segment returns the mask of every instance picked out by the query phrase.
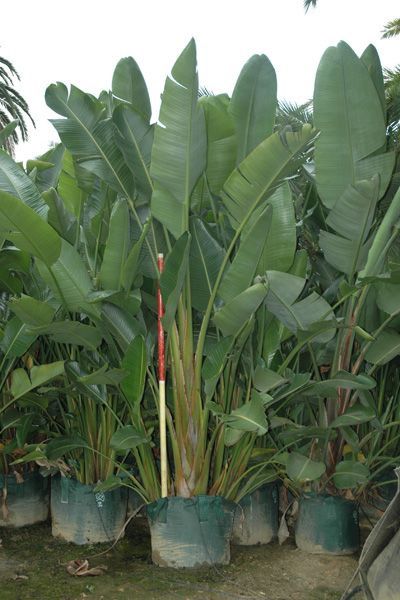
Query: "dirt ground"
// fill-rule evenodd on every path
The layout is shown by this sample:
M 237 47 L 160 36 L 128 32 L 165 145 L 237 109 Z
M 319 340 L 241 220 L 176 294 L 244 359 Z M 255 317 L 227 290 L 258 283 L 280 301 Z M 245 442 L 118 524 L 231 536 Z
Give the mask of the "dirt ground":
M 126 537 L 117 544 L 111 551 L 107 551 L 107 545 L 79 548 L 52 538 L 49 524 L 16 530 L 2 529 L 0 533 L 2 540 L 0 552 L 0 600 L 111 600 L 245 600 L 250 599 L 279 600 L 330 600 L 339 599 L 357 565 L 357 557 L 337 557 L 308 555 L 297 549 L 291 539 L 281 546 L 276 543 L 265 546 L 232 548 L 232 561 L 229 566 L 210 569 L 176 571 L 152 566 L 150 555 L 150 542 L 145 519 L 139 518 L 132 523 Z M 93 577 L 73 577 L 66 572 L 66 562 L 78 558 L 87 558 L 91 566 L 104 565 L 108 567 L 104 575 Z M 93 555 L 105 550 L 106 554 L 96 557 Z

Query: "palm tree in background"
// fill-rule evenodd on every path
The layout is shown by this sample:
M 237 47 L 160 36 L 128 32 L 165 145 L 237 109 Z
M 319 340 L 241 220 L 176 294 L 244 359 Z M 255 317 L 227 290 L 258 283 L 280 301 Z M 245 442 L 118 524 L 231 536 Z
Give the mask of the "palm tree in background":
M 28 104 L 18 91 L 14 88 L 14 79 L 20 80 L 19 74 L 11 62 L 3 57 L 0 57 L 0 132 L 14 121 L 18 122 L 17 126 L 8 138 L 0 144 L 8 150 L 12 155 L 14 147 L 20 140 L 25 141 L 28 139 L 27 117 L 34 126 L 34 120 L 30 114 Z

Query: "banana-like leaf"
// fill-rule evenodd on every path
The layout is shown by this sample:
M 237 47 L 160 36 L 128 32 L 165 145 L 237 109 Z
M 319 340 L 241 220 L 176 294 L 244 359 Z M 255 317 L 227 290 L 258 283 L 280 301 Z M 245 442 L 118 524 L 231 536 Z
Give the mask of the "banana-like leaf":
M 53 320 L 55 313 L 55 309 L 47 303 L 38 300 L 29 296 L 22 295 L 20 298 L 14 298 L 10 300 L 9 305 L 10 308 L 22 322 L 31 327 L 44 327 L 50 324 Z
M 287 380 L 274 371 L 265 367 L 266 366 L 258 365 L 257 366 L 254 373 L 254 385 L 256 389 L 260 392 L 264 393 L 277 388 L 287 383 Z
M 57 190 L 62 199 L 67 211 L 72 214 L 78 219 L 82 210 L 82 204 L 85 196 L 82 189 L 81 189 L 79 180 L 77 176 L 76 169 L 72 156 L 68 151 L 65 151 L 63 157 L 62 168 L 58 183 Z
M 59 257 L 51 267 L 51 272 L 45 268 L 41 261 L 36 261 L 40 274 L 52 291 L 56 299 L 63 304 L 66 309 L 73 312 L 80 312 L 99 317 L 101 311 L 96 304 L 92 304 L 88 302 L 87 298 L 92 288 L 91 281 L 86 267 L 76 249 L 64 240 L 62 240 L 61 253 Z
M 376 340 L 372 342 L 367 351 L 365 358 L 369 363 L 381 365 L 385 364 L 400 354 L 400 334 L 393 330 L 389 329 L 381 332 L 376 339 Z
M 127 102 L 148 122 L 151 117 L 151 108 L 149 95 L 146 84 L 140 69 L 135 60 L 131 57 L 126 57 L 119 60 L 114 71 L 112 81 L 112 92 L 114 96 Z
M 254 215 L 254 221 L 251 226 L 243 233 L 238 250 L 230 266 L 226 269 L 218 289 L 218 295 L 225 303 L 229 302 L 250 286 L 253 281 L 256 270 L 268 238 L 272 219 L 272 209 L 270 205 L 263 208 L 261 213 Z
M 246 63 L 242 69 L 234 89 L 229 109 L 235 123 L 237 142 L 237 163 L 239 164 L 255 147 L 272 133 L 275 120 L 275 115 L 277 107 L 277 84 L 275 71 L 269 59 L 264 55 L 253 55 Z
M 351 425 L 357 426 L 358 425 L 370 421 L 377 416 L 376 415 L 375 410 L 370 406 L 366 406 L 358 403 L 348 408 L 342 415 L 341 415 L 334 419 L 330 426 L 332 428 L 339 427 L 343 427 Z
M 130 344 L 126 352 L 122 361 L 122 367 L 127 372 L 127 376 L 121 384 L 121 388 L 132 412 L 139 421 L 140 407 L 140 403 L 143 396 L 146 377 L 147 360 L 146 351 L 146 346 L 142 336 L 136 336 Z
M 337 397 L 337 388 L 365 390 L 376 388 L 376 381 L 371 377 L 365 374 L 354 375 L 345 371 L 339 371 L 334 378 L 333 378 L 313 383 L 302 392 L 303 395 L 325 397 Z
M 21 166 L 16 163 L 5 151 L 0 149 L 0 188 L 2 192 L 6 192 L 11 195 L 18 198 L 21 202 L 28 206 L 39 215 L 42 219 L 46 219 L 48 208 L 36 186 L 32 180 L 24 171 Z
M 34 329 L 34 332 L 43 335 L 47 335 L 55 342 L 62 344 L 70 344 L 83 347 L 95 351 L 96 349 L 101 343 L 103 335 L 97 328 L 89 325 L 86 325 L 76 321 L 64 320 L 66 321 L 54 322 L 46 326 Z
M 0 146 L 3 146 L 6 141 L 13 133 L 17 127 L 19 123 L 19 121 L 17 120 L 13 120 L 0 130 Z
M 204 361 L 202 371 L 202 376 L 204 383 L 204 387 L 207 398 L 211 398 L 214 393 L 216 385 L 225 365 L 227 358 L 233 347 L 234 339 L 232 336 L 228 336 L 221 339 L 216 343 L 212 347 Z
M 43 169 L 36 166 L 37 172 L 34 181 L 38 191 L 42 193 L 52 188 L 56 188 L 58 184 L 59 179 L 62 169 L 64 159 L 65 149 L 63 145 L 60 143 L 50 149 L 40 157 L 40 163 L 44 162 L 45 166 Z M 29 163 L 32 161 L 27 161 L 27 170 Z
M 383 311 L 389 314 L 392 314 L 399 310 L 400 310 L 400 285 L 398 284 L 385 283 L 384 281 L 380 281 L 375 284 L 377 290 L 376 301 L 379 308 Z
M 61 436 L 54 439 L 47 443 L 45 449 L 45 453 L 48 460 L 53 461 L 57 460 L 64 457 L 74 450 L 85 448 L 89 448 L 87 441 L 79 435 L 75 435 L 73 436 Z
M 370 245 L 367 239 L 369 235 L 375 213 L 379 190 L 379 178 L 375 176 L 369 181 L 361 181 L 347 187 L 330 212 L 326 220 L 327 225 L 340 235 L 335 235 L 326 231 L 320 231 L 320 245 L 326 260 L 338 270 L 350 275 L 354 274 L 365 266 Z
M 286 465 L 287 476 L 294 481 L 301 483 L 309 481 L 313 481 L 319 479 L 325 472 L 326 468 L 324 462 L 315 461 L 304 455 L 298 452 L 290 452 Z
M 122 276 L 122 284 L 125 291 L 128 292 L 131 288 L 137 275 L 144 241 L 147 235 L 150 224 L 150 221 L 147 221 L 144 225 L 141 234 L 139 238 L 133 245 L 126 259 L 125 263 L 123 267 Z
M 129 213 L 127 204 L 124 199 L 119 199 L 113 206 L 110 218 L 109 227 L 109 231 L 99 276 L 100 282 L 104 290 L 114 290 L 121 291 L 125 262 L 128 254 L 130 241 Z
M 219 194 L 227 178 L 235 167 L 236 155 L 236 140 L 233 120 L 228 112 L 229 98 L 226 94 L 221 94 L 216 96 L 204 96 L 199 101 L 204 110 L 206 122 L 207 140 L 207 156 L 206 177 L 209 190 L 214 194 Z
M 224 336 L 236 336 L 242 328 L 258 308 L 264 299 L 267 293 L 267 288 L 263 283 L 258 283 L 243 291 L 220 309 L 215 312 L 214 317 L 214 323 L 221 331 Z
M 133 199 L 133 180 L 132 175 L 114 139 L 114 126 L 111 120 L 105 118 L 105 107 L 99 100 L 71 85 L 70 95 L 66 86 L 61 83 L 49 85 L 46 91 L 45 98 L 49 107 L 65 118 L 51 121 L 58 133 L 63 143 L 80 165 L 103 180 L 118 192 L 122 193 L 125 197 Z
M 255 432 L 258 436 L 266 433 L 268 429 L 268 425 L 265 413 L 265 409 L 262 400 L 257 396 L 252 396 L 251 400 L 238 408 L 233 410 L 230 414 L 223 417 L 223 420 L 230 428 L 241 431 Z
M 128 105 L 121 104 L 114 110 L 112 118 L 116 128 L 115 133 L 115 140 L 124 157 L 127 164 L 131 170 L 138 188 L 144 193 L 146 197 L 150 196 L 153 189 L 153 185 L 149 171 L 154 133 L 154 126 L 145 121 L 141 115 Z
M 111 334 L 117 342 L 123 352 L 126 352 L 129 345 L 136 336 L 145 334 L 143 324 L 130 313 L 118 306 L 115 306 L 105 301 L 102 305 L 101 319 L 105 327 Z
M 240 164 L 232 173 L 227 180 L 223 188 L 222 199 L 229 213 L 233 227 L 237 228 L 243 221 L 258 205 L 265 196 L 272 193 L 281 183 L 284 178 L 296 171 L 299 165 L 294 159 L 303 151 L 315 136 L 315 132 L 309 125 L 305 125 L 301 131 L 295 133 L 289 132 L 284 134 L 274 133 L 256 147 Z
M 76 238 L 76 233 L 78 226 L 76 218 L 67 210 L 63 201 L 54 188 L 47 190 L 41 194 L 49 208 L 47 219 L 48 223 L 53 227 L 61 237 L 73 245 Z
M 219 245 L 218 241 L 214 238 L 206 224 L 199 217 L 192 217 L 190 221 L 191 244 L 190 247 L 190 277 L 192 296 L 192 303 L 195 308 L 200 311 L 205 311 L 225 255 L 224 249 Z
M 387 188 L 394 165 L 394 153 L 376 154 L 386 143 L 386 127 L 380 99 L 366 67 L 346 43 L 340 42 L 337 47 L 328 47 L 321 60 L 317 71 L 314 95 L 314 120 L 316 128 L 321 132 L 316 144 L 315 153 L 316 177 L 318 192 L 325 206 L 332 208 L 348 186 L 353 185 L 358 181 L 370 179 L 374 174 L 379 174 L 381 198 Z
M 343 460 L 336 466 L 336 470 L 333 476 L 333 482 L 338 489 L 350 489 L 367 483 L 370 475 L 368 467 L 360 462 L 351 460 Z
M 15 317 L 8 321 L 4 331 L 4 334 L 0 343 L 0 347 L 6 358 L 14 358 L 22 356 L 29 348 L 33 343 L 37 337 L 37 335 L 30 332 L 26 324 L 21 322 L 19 318 Z
M 360 58 L 366 67 L 373 83 L 379 99 L 384 117 L 386 121 L 386 110 L 387 112 L 383 72 L 379 56 L 379 55 L 375 47 L 371 44 L 366 47 Z
M 29 374 L 22 368 L 15 369 L 11 375 L 11 384 L 10 389 L 14 400 L 17 400 L 31 391 L 64 373 L 64 360 L 52 363 L 32 367 Z
M 169 331 L 174 319 L 179 299 L 187 272 L 187 268 L 189 259 L 190 241 L 191 241 L 190 234 L 186 232 L 180 237 L 174 245 L 165 262 L 165 266 L 160 278 L 160 283 L 163 301 L 165 308 L 165 313 L 163 319 L 163 324 L 166 331 Z
M 52 265 L 58 258 L 61 250 L 61 241 L 57 233 L 29 206 L 20 199 L 0 190 L 0 232 L 5 238 L 14 243 L 17 247 L 42 260 L 46 266 Z
M 112 436 L 110 446 L 116 450 L 123 451 L 130 450 L 135 448 L 140 445 L 145 443 L 149 443 L 148 438 L 141 432 L 132 425 L 126 425 L 115 432 Z
M 107 388 L 105 384 L 96 384 L 91 382 L 90 376 L 93 373 L 89 373 L 81 367 L 79 363 L 75 361 L 70 361 L 65 363 L 65 371 L 70 381 L 78 391 L 85 396 L 91 398 L 96 402 L 100 404 L 107 404 Z M 86 382 L 86 377 L 90 381 Z
M 171 71 L 171 76 L 167 78 L 162 98 L 159 121 L 155 132 L 151 164 L 151 174 L 155 184 L 155 191 L 152 197 L 151 206 L 153 215 L 178 239 L 188 229 L 190 197 L 197 180 L 205 169 L 206 161 L 206 135 L 204 113 L 198 102 L 198 78 L 196 64 L 196 46 L 192 39 L 177 60 Z

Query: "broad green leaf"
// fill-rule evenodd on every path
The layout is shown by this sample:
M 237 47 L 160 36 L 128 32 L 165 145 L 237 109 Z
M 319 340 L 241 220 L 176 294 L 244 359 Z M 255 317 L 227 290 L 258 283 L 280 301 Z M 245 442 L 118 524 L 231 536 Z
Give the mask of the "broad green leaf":
M 98 403 L 107 405 L 107 389 L 105 384 L 96 384 L 91 382 L 90 377 L 93 373 L 89 373 L 80 366 L 78 362 L 74 361 L 65 362 L 65 371 L 68 378 L 78 392 L 87 397 L 91 398 Z M 88 376 L 89 382 L 84 380 Z
M 204 114 L 198 102 L 198 79 L 196 63 L 196 48 L 193 38 L 180 55 L 172 69 L 171 76 L 167 78 L 162 98 L 159 120 L 155 131 L 151 164 L 151 174 L 155 184 L 155 191 L 152 196 L 151 207 L 153 215 L 178 239 L 188 228 L 190 197 L 196 182 L 206 167 L 206 135 Z
M 133 199 L 133 179 L 123 157 L 114 140 L 114 126 L 111 120 L 105 118 L 105 109 L 102 103 L 91 95 L 86 94 L 75 86 L 71 86 L 70 93 L 65 85 L 60 83 L 50 85 L 47 89 L 45 96 L 48 106 L 65 118 L 51 120 L 65 146 L 77 161 L 86 169 L 107 183 L 116 191 L 122 193 L 125 197 Z
M 235 124 L 238 150 L 237 151 L 237 163 L 241 162 L 255 147 L 272 133 L 274 125 L 277 105 L 277 84 L 275 71 L 267 56 L 263 55 L 253 55 L 246 63 L 242 69 L 234 89 L 229 109 Z
M 52 323 L 39 329 L 35 329 L 34 332 L 43 335 L 48 335 L 54 342 L 62 344 L 70 344 L 83 347 L 95 351 L 96 349 L 101 343 L 103 337 L 101 331 L 95 327 L 81 323 L 77 321 L 71 321 L 67 319 L 66 320 Z
M 349 407 L 344 413 L 336 418 L 329 426 L 333 428 L 338 427 L 342 427 L 350 425 L 358 425 L 370 421 L 377 415 L 372 407 L 358 403 L 353 406 Z
M 192 296 L 192 303 L 195 308 L 200 311 L 205 311 L 220 269 L 225 254 L 224 250 L 213 236 L 204 222 L 200 219 L 196 217 L 192 217 L 190 221 L 191 244 L 190 247 L 190 276 Z
M 88 443 L 82 437 L 78 435 L 72 436 L 62 436 L 55 438 L 48 442 L 45 448 L 45 453 L 48 460 L 53 461 L 57 460 L 64 457 L 74 450 L 85 448 L 89 447 Z
M 316 142 L 315 156 L 317 189 L 322 200 L 327 208 L 332 208 L 349 184 L 353 185 L 360 180 L 370 179 L 374 174 L 379 174 L 380 182 L 380 198 L 388 186 L 394 164 L 394 157 L 392 153 L 381 155 L 373 155 L 386 144 L 386 129 L 380 99 L 366 67 L 346 43 L 340 42 L 337 47 L 330 47 L 324 54 L 320 62 L 316 77 L 314 96 L 314 119 L 316 128 L 322 132 Z
M 386 120 L 386 103 L 384 81 L 379 55 L 375 47 L 371 44 L 369 44 L 360 57 L 367 69 L 373 83 L 379 99 L 384 117 Z
M 42 301 L 37 300 L 32 297 L 23 295 L 19 298 L 13 298 L 9 303 L 10 308 L 22 322 L 31 327 L 45 327 L 51 323 L 55 314 L 55 309 L 47 303 Z
M 204 383 L 205 392 L 208 398 L 212 397 L 219 378 L 223 370 L 228 356 L 232 349 L 234 340 L 233 337 L 229 336 L 221 339 L 211 347 L 211 349 L 208 353 L 203 363 L 202 376 Z
M 400 354 L 400 334 L 393 330 L 389 329 L 381 332 L 376 339 L 372 342 L 367 351 L 365 358 L 369 363 L 382 365 L 387 363 L 395 357 Z
M 154 132 L 154 126 L 148 124 L 143 117 L 130 107 L 122 104 L 114 110 L 112 118 L 116 128 L 115 135 L 116 142 L 124 157 L 127 164 L 131 170 L 137 185 L 146 197 L 150 196 L 153 189 L 153 184 L 151 179 L 149 170 L 151 158 L 151 154 Z
M 311 141 L 315 135 L 315 131 L 309 125 L 305 125 L 301 131 L 294 133 L 288 132 L 283 135 L 274 133 L 258 145 L 240 164 L 232 173 L 227 180 L 223 188 L 222 199 L 229 213 L 231 222 L 234 228 L 238 228 L 248 214 L 254 211 L 263 198 L 274 191 L 287 176 L 296 172 L 299 163 L 295 160 Z
M 371 377 L 365 374 L 356 375 L 343 371 L 338 371 L 334 378 L 316 382 L 307 387 L 303 392 L 304 395 L 311 395 L 329 397 L 336 397 L 338 393 L 338 388 L 365 390 L 376 388 L 376 381 Z
M 264 249 L 269 233 L 271 227 L 272 211 L 271 207 L 267 205 L 257 217 L 251 227 L 248 228 L 241 238 L 239 248 L 230 265 L 225 272 L 218 288 L 218 295 L 226 304 L 248 288 L 252 283 L 255 275 L 256 269 Z
M 32 367 L 29 374 L 23 369 L 19 368 L 14 370 L 11 375 L 11 392 L 15 401 L 29 392 L 56 377 L 64 373 L 64 361 L 59 361 L 53 363 Z
M 8 321 L 4 331 L 4 334 L 0 343 L 0 347 L 4 355 L 4 358 L 14 358 L 22 356 L 29 348 L 33 343 L 37 337 L 37 335 L 31 333 L 25 323 L 22 323 L 19 318 L 15 317 Z
M 340 235 L 334 235 L 325 231 L 320 231 L 320 245 L 326 260 L 337 269 L 349 275 L 353 274 L 365 266 L 370 244 L 367 240 L 375 214 L 375 210 L 378 199 L 379 178 L 375 176 L 369 181 L 361 181 L 347 187 L 330 212 L 325 223 Z
M 265 284 L 257 283 L 241 293 L 221 308 L 214 313 L 214 323 L 222 332 L 223 336 L 236 336 L 249 319 L 255 312 L 265 298 L 267 291 Z
M 17 120 L 13 120 L 1 129 L 0 134 L 0 146 L 3 146 L 8 138 L 13 134 L 19 123 L 19 121 Z
M 139 238 L 133 245 L 127 257 L 123 267 L 122 276 L 122 284 L 127 293 L 131 288 L 138 273 L 139 266 L 140 262 L 140 257 L 144 241 L 147 235 L 150 224 L 150 221 L 147 221 L 144 225 L 141 233 Z
M 260 392 L 264 393 L 281 386 L 288 381 L 274 371 L 265 367 L 266 366 L 257 365 L 254 374 L 254 385 L 256 389 Z
M 138 335 L 144 335 L 145 333 L 143 324 L 129 312 L 118 306 L 105 302 L 102 305 L 101 317 L 104 325 L 118 343 L 119 346 L 124 353 L 127 349 L 132 340 Z
M 99 279 L 103 289 L 120 291 L 122 285 L 124 265 L 128 254 L 130 241 L 129 212 L 126 200 L 120 199 L 113 205 L 109 223 L 109 231 L 104 253 L 103 259 L 99 275 Z
M 66 208 L 62 199 L 58 194 L 55 189 L 51 188 L 43 192 L 42 196 L 49 208 L 47 219 L 50 226 L 64 239 L 73 245 L 76 240 L 76 233 L 78 226 L 77 220 Z
M 77 377 L 77 381 L 81 383 L 87 384 L 104 385 L 109 385 L 116 386 L 120 384 L 127 376 L 127 372 L 123 369 L 108 369 L 108 365 L 106 364 L 101 367 L 95 371 L 91 373 Z
M 289 478 L 300 483 L 317 480 L 325 473 L 326 468 L 324 463 L 322 462 L 312 460 L 308 457 L 298 452 L 290 452 L 286 465 L 286 471 Z
M 0 149 L 0 190 L 17 198 L 24 204 L 29 207 L 43 219 L 46 219 L 48 208 L 35 184 L 32 180 L 16 162 L 12 159 L 8 153 Z
M 247 402 L 224 417 L 223 420 L 230 428 L 242 431 L 254 432 L 259 436 L 265 434 L 268 429 L 268 425 L 263 404 L 259 397 L 253 396 L 249 402 Z
M 91 315 L 98 316 L 100 312 L 99 308 L 94 304 L 89 303 L 87 298 L 92 288 L 91 282 L 87 268 L 77 250 L 63 239 L 61 246 L 61 252 L 58 258 L 51 267 L 51 274 L 40 261 L 36 261 L 40 274 L 52 291 L 56 299 L 63 304 L 67 310 L 75 312 L 81 312 Z
M 112 92 L 114 96 L 131 104 L 135 110 L 141 114 L 148 122 L 151 117 L 151 108 L 149 95 L 145 81 L 138 65 L 132 57 L 126 57 L 119 60 L 114 71 L 112 81 Z
M 146 348 L 144 340 L 142 336 L 136 336 L 130 344 L 123 358 L 121 366 L 126 371 L 127 376 L 121 384 L 121 388 L 132 412 L 139 420 L 140 404 L 143 396 L 146 377 L 147 360 L 146 353 Z
M 170 329 L 174 319 L 179 299 L 187 272 L 187 268 L 189 259 L 190 237 L 190 233 L 184 233 L 177 241 L 168 255 L 166 259 L 164 269 L 160 279 L 160 283 L 163 301 L 165 308 L 165 313 L 163 319 L 163 324 L 166 331 Z
M 336 466 L 336 470 L 333 476 L 333 482 L 338 489 L 350 489 L 367 483 L 370 475 L 369 470 L 367 466 L 357 461 L 343 460 Z
M 42 260 L 48 266 L 54 263 L 60 255 L 61 247 L 61 241 L 57 233 L 30 207 L 21 200 L 7 193 L 0 191 L 0 233 L 7 239 L 12 242 L 19 248 Z
M 116 450 L 123 451 L 133 449 L 142 444 L 150 443 L 147 437 L 132 425 L 126 425 L 115 432 L 112 436 L 110 446 Z
M 376 301 L 379 308 L 383 311 L 389 314 L 392 314 L 399 310 L 400 310 L 400 284 L 395 284 L 385 283 L 384 281 L 380 281 L 375 284 L 377 290 L 377 294 Z

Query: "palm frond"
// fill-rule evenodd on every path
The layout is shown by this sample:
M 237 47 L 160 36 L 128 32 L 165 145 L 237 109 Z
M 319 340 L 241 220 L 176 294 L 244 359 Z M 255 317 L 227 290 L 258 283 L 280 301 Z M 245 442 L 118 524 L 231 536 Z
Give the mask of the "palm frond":
M 395 18 L 387 23 L 384 27 L 382 31 L 382 38 L 391 38 L 400 35 L 400 18 Z
M 276 120 L 276 128 L 278 129 L 289 126 L 296 131 L 301 129 L 304 124 L 308 123 L 313 125 L 313 111 L 312 100 L 311 100 L 299 105 L 293 102 L 282 100 L 284 101 L 279 101 L 278 106 Z
M 317 3 L 317 0 L 304 0 L 304 8 L 306 13 L 309 9 L 311 7 L 315 8 Z

